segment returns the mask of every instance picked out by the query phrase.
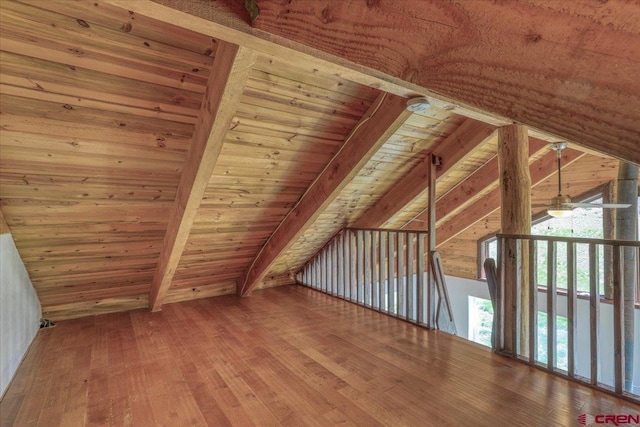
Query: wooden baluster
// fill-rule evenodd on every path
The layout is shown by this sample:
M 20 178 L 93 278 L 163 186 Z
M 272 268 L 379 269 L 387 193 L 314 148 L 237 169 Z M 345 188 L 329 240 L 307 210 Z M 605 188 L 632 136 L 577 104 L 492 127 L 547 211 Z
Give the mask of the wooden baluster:
M 413 275 L 413 268 L 415 260 L 414 257 L 414 245 L 415 233 L 407 233 L 407 273 L 406 306 L 406 319 L 415 322 L 416 319 L 414 306 L 415 298 L 415 283 Z
M 371 277 L 371 231 L 364 231 L 363 261 L 364 275 L 363 288 L 364 286 L 363 304 L 368 307 L 372 306 L 371 297 L 372 284 Z
M 568 376 L 575 379 L 575 362 L 577 338 L 577 282 L 576 255 L 576 243 L 567 243 L 567 264 L 568 268 L 567 299 L 567 313 L 568 335 Z
M 557 242 L 553 241 L 549 241 L 547 247 L 547 366 L 549 370 L 553 371 L 556 364 L 556 343 L 557 339 L 556 326 L 556 304 L 557 282 Z
M 592 385 L 598 385 L 598 356 L 600 343 L 599 342 L 599 291 L 597 265 L 597 249 L 595 244 L 591 243 L 589 246 L 589 258 L 590 262 L 589 266 L 590 284 L 590 348 L 591 364 L 590 368 L 591 376 L 590 380 Z
M 356 260 L 357 270 L 357 277 L 356 284 L 357 288 L 356 301 L 361 304 L 363 304 L 364 298 L 364 233 L 361 229 L 356 232 L 356 238 L 357 256 Z
M 405 253 L 405 233 L 397 233 L 398 242 L 397 243 L 397 277 L 396 300 L 395 299 L 396 307 L 396 315 L 404 317 L 406 308 L 405 305 L 406 283 L 405 260 L 406 260 Z
M 425 234 L 419 232 L 417 242 L 417 316 L 417 320 L 418 324 L 424 325 L 426 317 L 424 311 L 427 306 L 424 300 L 426 295 L 425 288 L 425 283 L 424 276 L 425 272 L 424 265 L 424 258 L 425 248 L 424 244 Z
M 378 278 L 379 266 L 380 262 L 379 255 L 379 240 L 380 232 L 376 231 L 372 233 L 371 243 L 371 265 L 372 295 L 372 308 L 378 310 L 380 306 L 379 299 L 380 289 L 380 282 Z
M 387 312 L 394 314 L 398 313 L 391 308 L 395 306 L 395 291 L 396 287 L 395 280 L 395 268 L 394 264 L 395 260 L 395 247 L 394 243 L 396 234 L 397 233 L 389 232 L 388 237 L 388 284 L 387 307 Z
M 533 239 L 529 239 L 529 263 L 530 267 L 529 272 L 529 299 L 530 303 L 529 318 L 529 338 L 529 363 L 533 365 L 537 362 L 538 332 L 537 331 L 538 304 L 537 291 L 537 241 Z
M 334 239 L 331 244 L 331 291 L 332 295 L 337 296 L 337 286 L 338 266 L 337 241 Z
M 357 301 L 357 294 L 358 280 L 357 269 L 358 263 L 357 259 L 356 236 L 356 231 L 350 233 L 350 252 L 351 272 L 350 270 L 351 277 L 350 286 L 351 284 L 350 295 L 350 300 L 354 302 Z
M 344 295 L 344 248 L 343 241 L 344 231 L 337 236 L 337 296 L 343 299 Z
M 624 391 L 625 368 L 625 360 L 624 317 L 624 284 L 622 280 L 622 273 L 623 269 L 621 251 L 625 247 L 617 245 L 613 247 L 613 319 L 614 339 L 614 384 L 616 393 L 620 394 Z
M 493 316 L 497 316 L 496 325 L 497 345 L 497 349 L 501 351 L 506 350 L 507 333 L 504 326 L 504 319 L 507 314 L 506 311 L 506 305 L 504 299 L 504 274 L 503 261 L 505 257 L 505 246 L 503 237 L 499 237 L 497 240 L 497 254 L 498 258 L 497 262 L 498 284 L 496 291 L 497 306 Z
M 380 290 L 379 302 L 379 307 L 381 311 L 387 311 L 388 291 L 388 285 L 389 284 L 385 283 L 386 279 L 386 272 L 388 253 L 387 239 L 388 233 L 384 232 L 380 232 L 379 251 L 380 255 L 379 272 Z

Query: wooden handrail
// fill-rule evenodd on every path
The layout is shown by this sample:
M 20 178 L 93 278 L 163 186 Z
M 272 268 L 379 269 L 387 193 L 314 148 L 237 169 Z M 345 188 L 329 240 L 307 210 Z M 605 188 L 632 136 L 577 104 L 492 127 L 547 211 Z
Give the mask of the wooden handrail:
M 640 241 L 624 240 L 599 239 L 576 237 L 549 236 L 539 235 L 512 234 L 497 234 L 496 238 L 505 238 L 527 240 L 552 241 L 571 243 L 596 244 L 619 246 L 636 247 L 640 247 Z
M 455 335 L 455 325 L 446 287 L 442 266 L 436 253 L 436 260 L 428 280 L 426 275 L 427 269 L 425 246 L 429 233 L 425 231 L 378 229 L 367 228 L 361 229 L 349 227 L 342 229 L 320 248 L 296 274 L 301 284 L 366 307 L 429 328 L 440 328 Z M 438 296 L 434 296 L 437 286 Z
M 417 234 L 428 235 L 428 231 L 424 230 L 425 231 L 415 230 L 401 229 L 379 228 L 362 228 L 346 227 L 342 230 L 351 231 L 362 231 L 385 232 L 389 232 L 401 234 L 410 234 L 408 233 Z
M 499 271 L 503 270 L 507 256 L 504 248 L 511 242 L 517 243 L 509 256 L 515 257 L 517 270 L 521 273 L 508 282 L 502 274 L 498 281 L 498 310 L 493 313 L 497 316 L 498 340 L 503 341 L 498 346 L 498 351 L 552 373 L 565 375 L 569 378 L 617 395 L 639 401 L 640 395 L 634 392 L 632 382 L 625 374 L 627 367 L 633 368 L 633 355 L 629 357 L 625 351 L 625 345 L 632 345 L 634 332 L 625 327 L 625 314 L 636 309 L 625 296 L 629 282 L 623 282 L 622 272 L 631 262 L 631 268 L 637 268 L 639 241 L 514 234 L 498 234 Z M 600 289 L 598 265 L 599 247 L 611 247 L 613 272 L 613 341 L 614 345 L 613 378 L 613 389 L 602 377 L 602 353 L 608 349 L 601 341 L 601 320 L 608 317 L 600 313 Z M 589 345 L 581 365 L 581 373 L 577 372 L 578 307 L 577 274 L 578 265 L 577 244 L 588 246 L 588 317 L 580 321 L 583 328 L 588 328 Z M 539 343 L 538 320 L 538 286 L 530 286 L 529 315 L 525 317 L 519 303 L 508 304 L 502 296 L 507 292 L 519 292 L 522 281 L 537 282 L 537 261 L 539 255 L 546 259 L 546 296 L 541 302 L 547 314 L 545 342 Z M 556 297 L 558 282 L 558 264 L 566 262 L 566 279 L 567 355 L 566 365 L 561 368 L 557 360 L 558 348 L 556 319 L 558 303 Z M 512 319 L 512 325 L 517 325 L 519 321 L 526 322 L 524 327 L 505 327 L 505 319 Z M 566 243 L 566 252 L 562 251 L 563 259 L 559 259 L 558 243 Z M 524 270 L 523 256 L 529 256 L 529 270 Z M 632 280 L 633 290 L 637 299 L 637 282 Z M 542 251 L 536 241 L 548 242 Z M 545 349 L 545 357 L 538 353 L 542 345 Z M 627 259 L 625 253 L 636 254 Z M 508 348 L 506 341 L 514 344 Z M 524 250 L 528 245 L 528 253 Z

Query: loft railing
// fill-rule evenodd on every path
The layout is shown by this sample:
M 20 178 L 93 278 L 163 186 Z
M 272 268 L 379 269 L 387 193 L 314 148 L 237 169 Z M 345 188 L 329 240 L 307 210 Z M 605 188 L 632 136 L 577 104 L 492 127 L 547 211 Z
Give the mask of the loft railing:
M 355 229 L 346 228 L 342 230 L 332 239 L 300 270 L 296 276 L 299 283 L 323 292 L 431 329 L 439 329 L 455 334 L 455 327 L 438 253 L 434 252 L 429 256 L 431 269 L 425 268 L 425 248 L 429 233 L 403 230 Z
M 635 307 L 638 297 L 638 278 L 640 242 L 524 235 L 498 235 L 498 271 L 495 326 L 497 338 L 493 344 L 498 352 L 527 362 L 532 365 L 634 401 L 640 401 L 640 384 L 633 382 L 633 372 L 640 370 L 640 366 L 633 366 L 634 358 L 633 353 L 640 336 L 635 317 L 640 315 Z M 604 300 L 604 294 L 602 253 L 609 247 L 612 251 L 613 300 Z

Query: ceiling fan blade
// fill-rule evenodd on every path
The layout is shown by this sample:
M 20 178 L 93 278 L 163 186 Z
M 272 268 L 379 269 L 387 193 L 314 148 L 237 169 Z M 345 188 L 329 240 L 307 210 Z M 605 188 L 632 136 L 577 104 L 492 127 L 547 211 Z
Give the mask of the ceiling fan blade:
M 569 203 L 565 205 L 572 207 L 573 208 L 627 208 L 631 206 L 630 204 L 614 204 L 606 203 L 608 204 L 590 203 Z

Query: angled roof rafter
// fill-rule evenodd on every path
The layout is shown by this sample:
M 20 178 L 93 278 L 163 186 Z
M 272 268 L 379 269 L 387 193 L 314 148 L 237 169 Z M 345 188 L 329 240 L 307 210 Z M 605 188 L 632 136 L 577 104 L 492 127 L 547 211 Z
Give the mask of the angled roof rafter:
M 152 311 L 160 310 L 175 273 L 198 210 L 224 141 L 224 137 L 230 125 L 239 104 L 244 86 L 257 57 L 257 52 L 226 42 L 220 42 L 216 54 L 190 147 L 188 157 L 181 176 L 174 204 L 166 230 L 163 244 L 150 291 L 150 307 Z
M 407 174 L 393 185 L 390 190 L 356 221 L 354 228 L 375 228 L 379 227 L 403 209 L 428 188 L 428 166 L 431 156 L 427 156 L 424 160 L 411 169 Z M 442 177 L 476 150 L 491 136 L 495 129 L 493 126 L 471 119 L 467 119 L 453 132 L 436 146 L 433 151 L 434 155 L 442 158 L 443 164 L 437 171 L 437 178 Z
M 499 184 L 498 164 L 497 153 L 483 165 L 450 190 L 441 196 L 436 202 L 436 214 L 437 224 L 443 223 L 448 219 L 456 214 L 459 207 L 474 197 L 482 190 L 488 188 L 498 188 Z M 424 209 L 420 214 L 403 226 L 404 229 L 420 229 L 424 228 L 428 218 L 428 209 Z M 549 146 L 548 143 L 534 138 L 530 138 L 530 156 Z
M 290 247 L 295 241 L 313 222 L 320 214 L 339 194 L 342 189 L 352 180 L 384 143 L 406 120 L 412 114 L 406 110 L 406 99 L 387 93 L 382 93 L 356 126 L 339 151 L 320 174 L 267 241 L 253 262 L 240 278 L 237 285 L 237 295 L 247 296 L 264 277 L 280 255 Z
M 438 227 L 437 238 L 437 245 L 440 246 L 463 232 L 477 222 L 482 220 L 500 208 L 500 189 L 498 186 L 480 199 L 470 205 L 465 207 L 464 211 L 451 218 Z M 556 152 L 549 152 L 539 159 L 530 164 L 531 182 L 532 187 L 538 185 L 556 172 Z M 587 154 L 583 152 L 573 149 L 566 149 L 563 155 L 562 168 L 565 168 Z

